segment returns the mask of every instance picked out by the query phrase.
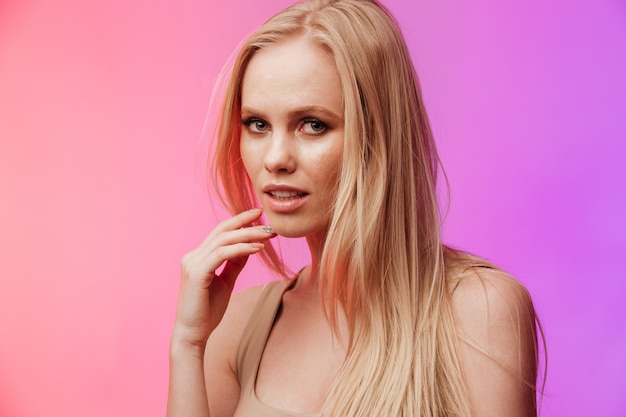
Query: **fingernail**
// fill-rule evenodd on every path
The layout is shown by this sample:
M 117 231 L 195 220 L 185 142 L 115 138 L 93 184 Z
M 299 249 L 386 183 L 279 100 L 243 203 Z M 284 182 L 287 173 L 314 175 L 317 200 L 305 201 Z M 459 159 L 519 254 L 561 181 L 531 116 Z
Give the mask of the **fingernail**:
M 261 226 L 260 228 L 263 232 L 270 233 L 274 233 L 273 228 L 272 229 L 271 225 L 263 225 L 265 226 Z
M 249 210 L 250 212 L 257 213 L 262 211 L 262 208 L 253 208 Z
M 251 242 L 253 243 L 249 243 L 249 245 L 257 249 L 261 249 L 265 247 L 266 246 L 262 243 L 258 242 Z

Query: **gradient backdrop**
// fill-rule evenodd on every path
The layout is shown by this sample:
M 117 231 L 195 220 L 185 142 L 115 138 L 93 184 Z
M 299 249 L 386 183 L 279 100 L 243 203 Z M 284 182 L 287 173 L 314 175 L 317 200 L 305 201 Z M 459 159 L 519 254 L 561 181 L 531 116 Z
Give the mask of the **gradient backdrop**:
M 0 417 L 156 416 L 165 414 L 168 344 L 176 299 L 180 256 L 198 244 L 224 214 L 211 206 L 216 199 L 205 191 L 202 130 L 215 77 L 242 37 L 289 2 L 285 0 L 176 1 L 172 0 L 0 0 Z M 386 4 L 399 19 L 413 54 L 451 187 L 451 204 L 444 230 L 447 242 L 483 255 L 511 271 L 530 288 L 545 329 L 549 350 L 549 370 L 543 417 L 626 417 L 626 3 L 622 0 L 535 0 L 523 1 L 386 0 Z M 239 288 L 265 282 L 271 278 L 253 261 L 239 281 Z M 295 268 L 307 261 L 303 245 L 284 242 Z

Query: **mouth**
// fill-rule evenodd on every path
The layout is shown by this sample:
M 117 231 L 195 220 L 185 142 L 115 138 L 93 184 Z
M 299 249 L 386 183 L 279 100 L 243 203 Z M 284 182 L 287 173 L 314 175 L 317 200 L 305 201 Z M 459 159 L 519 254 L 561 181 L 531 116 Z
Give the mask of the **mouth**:
M 283 200 L 283 201 L 301 198 L 307 195 L 309 193 L 304 192 L 285 190 L 272 190 L 265 193 L 269 194 L 272 198 L 279 200 Z
M 285 214 L 295 212 L 301 207 L 305 205 L 308 199 L 309 193 L 297 188 L 285 185 L 272 184 L 265 187 L 261 190 L 265 197 L 263 201 L 264 208 L 272 212 Z

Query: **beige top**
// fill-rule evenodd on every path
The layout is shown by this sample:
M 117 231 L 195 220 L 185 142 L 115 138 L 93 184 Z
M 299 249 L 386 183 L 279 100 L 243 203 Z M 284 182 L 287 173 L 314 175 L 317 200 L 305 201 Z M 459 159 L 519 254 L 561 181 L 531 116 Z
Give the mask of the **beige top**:
M 315 414 L 303 414 L 277 409 L 263 403 L 256 398 L 255 386 L 259 365 L 271 330 L 282 302 L 283 295 L 296 280 L 290 282 L 286 281 L 277 281 L 269 283 L 263 288 L 258 301 L 244 330 L 237 353 L 236 373 L 241 389 L 239 402 L 234 417 L 308 417 L 319 416 Z

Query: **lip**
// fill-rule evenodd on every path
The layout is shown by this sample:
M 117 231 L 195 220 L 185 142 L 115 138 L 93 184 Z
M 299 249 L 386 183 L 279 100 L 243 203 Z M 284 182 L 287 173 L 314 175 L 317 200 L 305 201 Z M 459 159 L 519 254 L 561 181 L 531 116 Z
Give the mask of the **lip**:
M 262 199 L 265 204 L 267 210 L 280 213 L 288 213 L 296 210 L 304 204 L 310 194 L 303 190 L 287 185 L 271 184 L 264 186 L 261 190 L 263 193 Z M 290 193 L 295 195 L 289 196 Z

